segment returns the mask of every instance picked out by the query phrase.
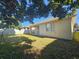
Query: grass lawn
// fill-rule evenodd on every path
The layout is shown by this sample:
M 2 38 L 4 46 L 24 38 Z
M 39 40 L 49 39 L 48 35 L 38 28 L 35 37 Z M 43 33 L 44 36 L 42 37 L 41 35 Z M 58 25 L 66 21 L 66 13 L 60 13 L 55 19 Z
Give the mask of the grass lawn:
M 60 39 L 48 38 L 44 37 L 40 37 L 29 35 L 10 35 L 8 36 L 9 35 L 3 37 L 5 38 L 1 39 L 0 40 L 0 59 L 79 59 L 79 47 L 78 43 L 72 42 L 74 41 L 69 41 L 61 39 L 59 40 Z

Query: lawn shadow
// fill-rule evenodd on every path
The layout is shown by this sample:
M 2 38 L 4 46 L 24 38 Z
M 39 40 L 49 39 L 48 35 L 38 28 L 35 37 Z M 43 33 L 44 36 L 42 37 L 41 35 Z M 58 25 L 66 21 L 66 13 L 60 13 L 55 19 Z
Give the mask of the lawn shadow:
M 8 37 L 3 39 L 6 39 L 1 42 L 0 43 L 0 59 L 26 59 L 31 57 L 31 58 L 35 56 L 30 54 L 29 55 L 30 50 L 32 47 L 31 43 L 35 41 L 36 40 L 32 40 L 26 37 Z
M 76 42 L 68 40 L 58 39 L 53 42 L 47 45 L 41 52 L 41 54 L 40 59 L 75 59 L 73 58 L 78 59 L 79 59 L 79 46 Z
M 54 38 L 58 40 L 62 40 L 62 39 L 66 41 L 69 39 L 60 38 L 48 36 L 42 35 L 37 35 L 27 34 L 29 35 L 41 38 Z M 25 33 L 25 35 L 26 35 L 26 34 Z
M 0 42 L 0 59 L 79 59 L 79 44 L 78 44 L 75 42 L 71 40 L 57 39 L 56 37 L 56 40 L 54 40 L 52 37 L 52 41 L 53 39 L 54 41 L 53 41 L 41 49 L 38 49 L 32 46 L 32 42 L 35 42 L 35 40 L 32 40 L 27 37 L 15 37 L 17 36 L 11 37 L 12 36 L 5 38 L 3 39 L 5 39 L 4 42 Z M 45 41 L 46 36 L 44 39 Z M 41 36 L 40 40 L 42 38 Z M 41 42 L 39 39 L 40 43 L 41 43 Z

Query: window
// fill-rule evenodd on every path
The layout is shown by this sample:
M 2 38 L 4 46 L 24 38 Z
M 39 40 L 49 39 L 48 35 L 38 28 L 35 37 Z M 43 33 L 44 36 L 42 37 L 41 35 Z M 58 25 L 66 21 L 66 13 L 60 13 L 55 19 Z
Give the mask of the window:
M 52 32 L 52 26 L 53 28 L 52 23 L 47 23 L 46 26 L 46 31 Z

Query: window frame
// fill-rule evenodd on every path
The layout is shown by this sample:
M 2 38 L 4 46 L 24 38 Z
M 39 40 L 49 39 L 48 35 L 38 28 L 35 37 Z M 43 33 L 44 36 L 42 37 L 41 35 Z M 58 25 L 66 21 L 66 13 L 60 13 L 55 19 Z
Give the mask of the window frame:
M 54 26 L 53 23 L 54 22 L 50 22 L 46 24 L 46 31 L 51 32 L 52 32 L 54 27 L 52 26 Z

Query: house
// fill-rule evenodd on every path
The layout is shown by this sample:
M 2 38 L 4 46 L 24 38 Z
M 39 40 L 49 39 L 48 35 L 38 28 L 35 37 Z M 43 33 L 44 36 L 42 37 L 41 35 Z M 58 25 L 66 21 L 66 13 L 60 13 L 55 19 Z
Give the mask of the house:
M 27 30 L 28 33 L 33 35 L 44 36 L 53 37 L 67 39 L 72 40 L 73 36 L 73 32 L 75 21 L 76 16 L 74 14 L 73 16 L 67 17 L 63 19 L 60 20 L 59 18 L 50 18 L 50 19 L 39 23 L 33 24 L 27 27 L 28 29 L 27 28 L 28 32 Z

